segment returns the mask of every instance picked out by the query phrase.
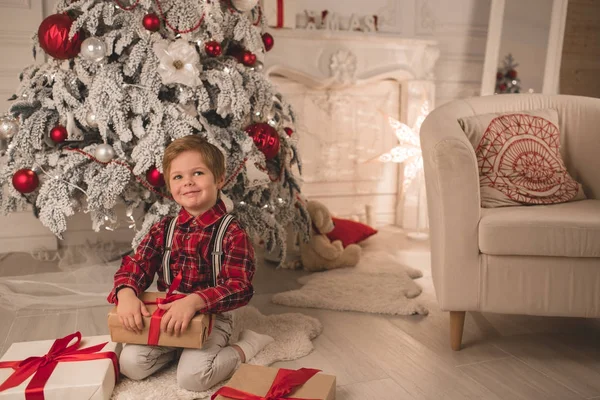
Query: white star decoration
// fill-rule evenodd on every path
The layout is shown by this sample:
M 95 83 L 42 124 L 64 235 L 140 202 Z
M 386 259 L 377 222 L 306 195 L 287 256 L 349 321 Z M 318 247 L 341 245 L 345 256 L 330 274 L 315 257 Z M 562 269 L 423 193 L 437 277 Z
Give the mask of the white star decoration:
M 429 112 L 429 105 L 426 100 L 422 105 L 420 114 L 415 123 L 414 127 L 412 128 L 392 117 L 388 116 L 388 121 L 390 125 L 395 131 L 399 144 L 388 152 L 379 156 L 379 161 L 386 162 L 405 163 L 404 172 L 403 190 L 406 191 L 417 176 L 419 175 L 423 168 L 423 160 L 420 146 L 419 135 L 420 128 L 425 118 Z

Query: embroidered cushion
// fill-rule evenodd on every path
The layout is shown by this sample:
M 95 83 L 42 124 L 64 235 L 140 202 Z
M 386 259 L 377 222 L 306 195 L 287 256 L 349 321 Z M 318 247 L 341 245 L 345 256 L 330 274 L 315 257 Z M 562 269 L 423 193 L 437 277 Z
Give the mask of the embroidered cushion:
M 332 217 L 334 228 L 331 232 L 327 233 L 327 237 L 332 241 L 336 240 L 340 240 L 345 248 L 350 244 L 355 244 L 360 242 L 377 233 L 378 231 L 369 226 L 356 221 Z
M 478 165 L 482 208 L 516 205 L 552 204 L 585 199 L 581 185 L 570 176 L 560 155 L 560 138 L 558 112 L 553 109 L 546 109 L 511 113 L 487 114 L 463 118 L 458 120 L 475 149 Z

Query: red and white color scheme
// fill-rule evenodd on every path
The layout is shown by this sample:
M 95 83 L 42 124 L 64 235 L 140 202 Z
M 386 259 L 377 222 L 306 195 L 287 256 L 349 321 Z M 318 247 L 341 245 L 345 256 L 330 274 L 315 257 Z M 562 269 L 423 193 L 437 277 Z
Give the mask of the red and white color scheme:
M 295 2 L 290 0 L 261 0 L 261 9 L 265 16 L 268 24 L 268 26 L 275 28 L 290 28 L 292 29 L 296 27 L 296 11 Z
M 121 350 L 121 345 L 110 341 L 110 336 L 82 337 L 79 331 L 59 339 L 28 342 L 13 343 L 0 360 L 0 399 L 53 400 L 73 399 L 90 400 L 108 400 L 112 394 L 118 374 L 118 356 Z
M 482 206 L 487 207 L 527 204 L 554 204 L 585 198 L 580 186 L 568 173 L 560 153 L 560 137 L 557 111 L 548 109 L 529 112 L 502 114 L 489 114 L 462 119 L 465 131 L 475 148 L 478 164 Z M 481 127 L 487 127 L 483 133 Z

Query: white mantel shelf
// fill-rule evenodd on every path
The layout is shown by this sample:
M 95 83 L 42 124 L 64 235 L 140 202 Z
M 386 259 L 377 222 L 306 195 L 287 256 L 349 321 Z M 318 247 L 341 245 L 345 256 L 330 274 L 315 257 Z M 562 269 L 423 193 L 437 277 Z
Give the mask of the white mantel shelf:
M 269 30 L 275 40 L 274 48 L 264 56 L 267 75 L 281 75 L 293 80 L 300 81 L 313 88 L 337 88 L 364 84 L 384 79 L 394 79 L 398 81 L 417 80 L 434 81 L 433 68 L 439 56 L 439 49 L 436 41 L 402 37 L 397 35 L 343 31 L 288 29 Z

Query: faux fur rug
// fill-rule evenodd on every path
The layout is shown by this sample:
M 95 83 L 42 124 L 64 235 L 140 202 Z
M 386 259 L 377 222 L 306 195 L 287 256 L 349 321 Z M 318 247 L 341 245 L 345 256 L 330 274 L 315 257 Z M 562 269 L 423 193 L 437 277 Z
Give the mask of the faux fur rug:
M 315 273 L 298 279 L 299 283 L 303 285 L 300 289 L 277 293 L 272 298 L 272 302 L 288 306 L 320 308 L 343 311 L 356 311 L 374 313 L 400 315 L 428 314 L 428 310 L 422 303 L 415 299 L 423 290 L 413 279 L 423 277 L 422 271 L 400 264 L 393 255 L 385 251 L 369 249 L 364 249 L 361 260 L 355 268 L 347 268 Z
M 250 329 L 254 331 L 272 336 L 275 340 L 252 359 L 248 364 L 263 365 L 269 365 L 278 361 L 295 360 L 308 354 L 314 349 L 311 340 L 318 336 L 322 330 L 322 325 L 317 319 L 298 313 L 275 314 L 266 316 L 260 313 L 255 307 L 247 306 L 235 311 L 234 316 L 234 330 L 231 341 L 236 342 L 242 329 Z M 203 399 L 208 397 L 226 382 L 204 392 L 192 392 L 179 388 L 176 381 L 176 364 L 174 363 L 163 370 L 142 381 L 135 381 L 124 378 L 115 387 L 111 400 L 154 400 L 173 399 L 182 400 Z

